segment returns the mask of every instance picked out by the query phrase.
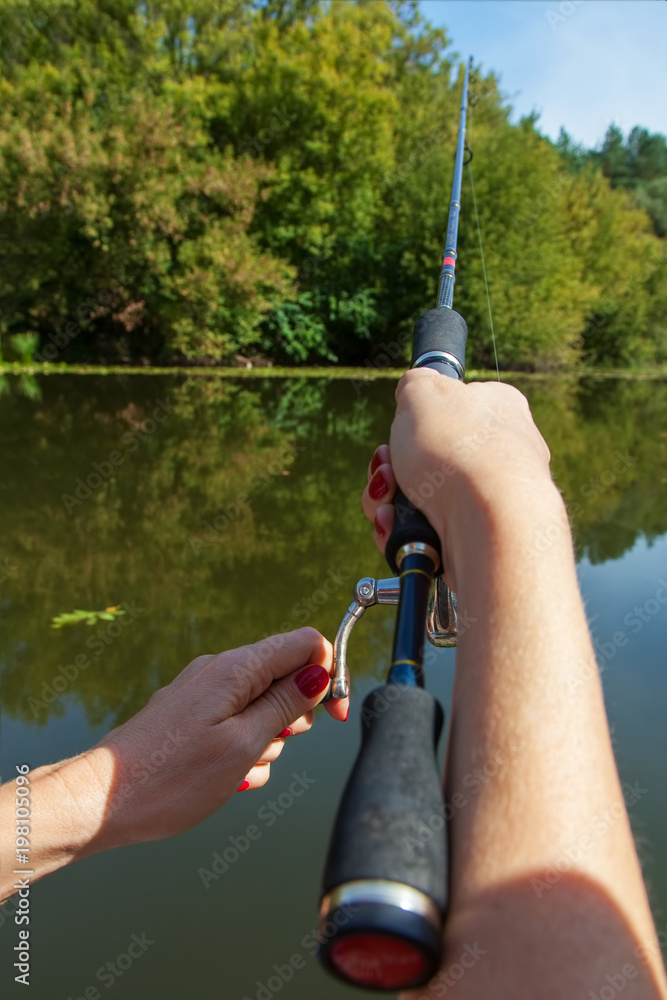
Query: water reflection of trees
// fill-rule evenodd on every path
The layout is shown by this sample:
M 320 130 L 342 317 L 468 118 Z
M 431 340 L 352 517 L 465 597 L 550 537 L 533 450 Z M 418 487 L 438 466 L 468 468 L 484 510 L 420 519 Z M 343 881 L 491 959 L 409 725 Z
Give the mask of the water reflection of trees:
M 551 449 L 553 473 L 571 512 L 578 557 L 586 556 L 595 563 L 618 558 L 631 548 L 640 535 L 650 541 L 667 531 L 667 382 L 604 378 L 578 380 L 551 380 L 517 384 L 529 397 L 535 418 Z
M 4 466 L 13 470 L 0 483 L 6 538 L 1 556 L 13 571 L 0 585 L 4 624 L 3 703 L 6 710 L 29 721 L 34 717 L 27 698 L 40 696 L 44 683 L 52 683 L 60 665 L 87 651 L 85 627 L 52 634 L 47 627 L 51 616 L 76 607 L 99 607 L 133 598 L 146 612 L 73 682 L 48 712 L 62 714 L 67 695 L 82 700 L 91 721 L 127 716 L 145 701 L 157 684 L 166 683 L 193 655 L 250 642 L 291 622 L 295 628 L 307 620 L 331 636 L 356 576 L 381 569 L 358 504 L 372 441 L 382 436 L 385 407 L 375 386 L 358 395 L 351 384 L 307 380 L 259 383 L 172 379 L 43 379 L 43 400 L 38 405 L 17 397 L 2 401 Z M 123 462 L 70 515 L 61 499 L 119 451 Z M 309 612 L 306 603 L 341 568 L 350 575 L 338 592 Z M 159 398 L 173 407 L 173 413 L 151 433 L 144 433 Z M 204 533 L 217 517 L 220 531 Z
M 244 643 L 307 621 L 332 637 L 355 580 L 361 575 L 386 573 L 358 504 L 367 462 L 376 443 L 385 440 L 393 408 L 393 385 L 387 381 L 357 389 L 348 381 L 305 380 L 260 382 L 183 379 L 70 377 L 41 380 L 42 399 L 11 395 L 0 399 L 4 474 L 0 483 L 5 533 L 0 565 L 0 610 L 3 619 L 2 700 L 7 713 L 36 723 L 63 712 L 68 697 L 82 702 L 90 722 L 125 718 L 140 707 L 157 685 L 165 683 L 194 655 Z M 573 515 L 578 553 L 597 561 L 620 557 L 641 533 L 650 539 L 666 531 L 667 388 L 663 382 L 551 380 L 521 382 L 552 451 L 554 474 Z M 77 607 L 102 607 L 132 599 L 146 611 L 71 683 L 47 711 L 34 714 L 29 704 L 77 654 L 87 651 L 85 627 L 49 632 L 50 617 Z M 386 627 L 370 618 L 355 638 L 352 663 L 357 671 L 374 671 L 378 665 L 378 637 Z M 69 515 L 61 498 L 118 450 L 123 462 Z M 174 412 L 151 430 L 151 412 L 162 399 Z M 610 479 L 619 454 L 627 457 L 623 470 Z

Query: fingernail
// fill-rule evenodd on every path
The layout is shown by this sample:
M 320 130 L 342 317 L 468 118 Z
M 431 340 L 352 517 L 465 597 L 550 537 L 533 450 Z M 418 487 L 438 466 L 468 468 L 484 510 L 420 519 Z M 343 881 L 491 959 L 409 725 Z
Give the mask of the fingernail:
M 250 784 L 248 780 L 244 780 L 242 784 L 238 787 L 237 791 L 241 792 L 249 788 Z
M 382 470 L 377 470 L 370 481 L 368 488 L 369 495 L 373 500 L 377 500 L 384 496 L 388 491 L 388 485 L 381 471 Z
M 274 739 L 282 739 L 288 737 L 292 735 L 292 731 L 290 728 L 286 728 L 278 734 Z
M 382 463 L 379 453 L 379 449 L 377 449 L 374 454 L 370 464 L 370 471 L 371 477 Z
M 303 696 L 310 699 L 315 697 L 325 690 L 330 680 L 329 674 L 324 667 L 318 664 L 311 664 L 298 672 L 295 679 L 296 685 Z
M 379 522 L 377 515 L 374 520 L 374 527 L 377 534 L 381 538 L 385 537 L 386 532 Z

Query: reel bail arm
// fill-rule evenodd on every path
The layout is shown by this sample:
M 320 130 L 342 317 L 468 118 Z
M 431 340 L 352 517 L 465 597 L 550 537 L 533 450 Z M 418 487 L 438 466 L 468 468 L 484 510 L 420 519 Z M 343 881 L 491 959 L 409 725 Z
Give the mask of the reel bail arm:
M 333 645 L 333 658 L 334 668 L 332 684 L 329 692 L 323 701 L 344 699 L 349 696 L 350 690 L 347 656 L 348 643 L 353 628 L 364 614 L 367 608 L 376 605 L 397 605 L 399 601 L 400 581 L 398 577 L 379 580 L 365 576 L 357 582 L 354 588 L 354 598 L 341 620 Z M 458 624 L 456 598 L 439 575 L 435 581 L 429 604 L 427 623 L 427 637 L 430 643 L 437 647 L 455 647 L 457 642 Z

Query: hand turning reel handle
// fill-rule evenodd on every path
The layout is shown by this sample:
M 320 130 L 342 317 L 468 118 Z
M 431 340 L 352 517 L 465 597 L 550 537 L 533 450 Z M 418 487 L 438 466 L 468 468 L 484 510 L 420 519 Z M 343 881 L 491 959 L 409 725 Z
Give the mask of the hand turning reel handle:
M 385 551 L 391 571 L 398 575 L 400 588 L 392 660 L 386 684 L 367 695 L 362 708 L 362 744 L 337 813 L 324 874 L 320 915 L 320 960 L 334 975 L 354 985 L 393 991 L 423 984 L 434 974 L 440 961 L 443 920 L 447 905 L 447 852 L 444 801 L 435 752 L 445 716 L 439 703 L 425 691 L 422 670 L 425 624 L 434 577 L 441 571 L 440 539 L 427 520 L 399 491 L 395 498 L 394 527 Z M 411 367 L 430 367 L 448 377 L 463 378 L 467 329 L 464 319 L 452 309 L 469 69 L 465 74 L 453 189 L 437 306 L 423 315 L 415 326 Z M 333 697 L 346 697 L 345 651 L 350 629 L 370 603 L 395 603 L 395 581 L 363 580 L 357 585 L 355 599 L 344 619 L 335 643 Z

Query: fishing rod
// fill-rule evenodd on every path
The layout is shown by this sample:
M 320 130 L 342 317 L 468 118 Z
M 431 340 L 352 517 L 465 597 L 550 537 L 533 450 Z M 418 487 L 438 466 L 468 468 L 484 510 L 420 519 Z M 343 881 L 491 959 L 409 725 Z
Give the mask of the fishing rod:
M 345 698 L 350 690 L 345 660 L 350 631 L 368 607 L 377 604 L 398 604 L 391 664 L 386 683 L 369 694 L 362 706 L 362 744 L 337 812 L 323 878 L 319 926 L 320 958 L 327 970 L 352 985 L 391 991 L 422 985 L 430 979 L 439 966 L 442 946 L 442 926 L 447 907 L 447 872 L 446 811 L 436 754 L 444 719 L 443 707 L 424 689 L 423 664 L 425 626 L 428 618 L 428 636 L 435 645 L 456 645 L 456 600 L 439 576 L 442 570 L 440 539 L 427 520 L 399 490 L 394 498 L 395 523 L 384 553 L 395 578 L 387 580 L 361 579 L 355 587 L 354 598 L 340 625 L 334 646 L 333 698 Z M 436 307 L 419 318 L 414 329 L 411 368 L 428 367 L 447 377 L 463 379 L 467 333 L 465 319 L 452 309 L 471 59 L 465 69 L 453 183 Z

